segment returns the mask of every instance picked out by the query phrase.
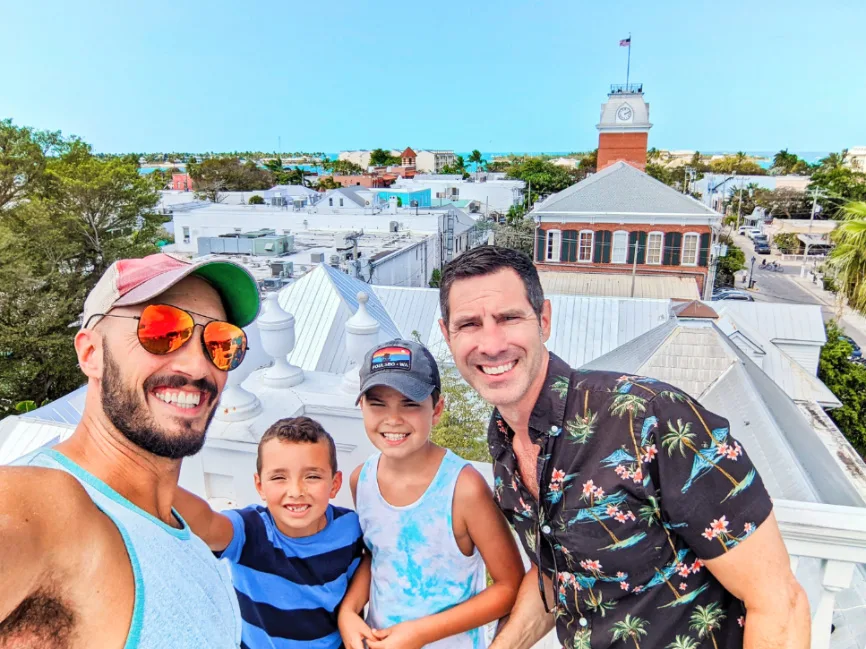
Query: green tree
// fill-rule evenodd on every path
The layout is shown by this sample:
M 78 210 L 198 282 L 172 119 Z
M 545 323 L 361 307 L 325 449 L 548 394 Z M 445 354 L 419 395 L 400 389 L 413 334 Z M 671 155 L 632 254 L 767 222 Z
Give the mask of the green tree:
M 736 173 L 740 175 L 766 175 L 767 171 L 754 161 L 749 159 L 743 151 L 736 154 L 723 156 L 722 158 L 710 161 L 709 166 L 709 170 L 715 173 L 720 173 L 729 174 Z
M 836 245 L 831 254 L 827 264 L 835 273 L 835 281 L 841 293 L 847 300 L 850 307 L 862 313 L 866 313 L 866 201 L 848 203 L 841 211 L 842 220 L 831 236 Z
M 271 172 L 259 168 L 253 161 L 243 162 L 237 157 L 206 158 L 201 164 L 190 164 L 187 171 L 194 182 L 196 195 L 212 202 L 220 202 L 222 192 L 237 191 L 251 191 L 268 189 L 274 185 L 274 179 Z
M 866 459 L 866 366 L 851 362 L 849 358 L 853 350 L 851 344 L 843 338 L 844 332 L 834 320 L 826 324 L 827 342 L 822 349 L 819 362 L 819 378 L 842 403 L 842 407 L 828 411 L 830 416 L 853 447 Z
M 784 254 L 796 254 L 801 251 L 802 245 L 797 234 L 792 232 L 783 232 L 772 236 L 772 243 Z
M 322 191 L 341 188 L 342 186 L 339 182 L 335 181 L 332 176 L 326 176 L 320 178 L 317 184 L 317 190 Z
M 575 169 L 559 166 L 538 158 L 531 158 L 525 161 L 513 163 L 508 170 L 507 177 L 522 180 L 527 183 L 527 192 L 530 184 L 532 194 L 529 198 L 529 203 L 534 204 L 535 198 L 555 193 L 563 190 L 579 181 L 585 177 L 585 173 L 579 169 Z
M 0 210 L 7 206 L 23 199 L 35 192 L 39 183 L 43 181 L 46 162 L 46 156 L 59 142 L 59 133 L 38 131 L 25 127 L 16 127 L 10 119 L 0 120 L 0 175 Z
M 496 245 L 520 251 L 532 257 L 534 247 L 535 225 L 533 220 L 522 215 L 517 215 L 521 210 L 519 206 L 513 206 L 509 211 L 507 224 L 499 224 L 495 225 L 494 238 Z
M 485 462 L 491 461 L 486 440 L 487 430 L 491 409 L 465 381 L 453 365 L 439 362 L 442 388 L 442 395 L 445 400 L 445 408 L 440 420 L 431 432 L 431 440 L 435 443 L 450 449 L 466 460 Z
M 15 404 L 30 400 L 40 404 L 71 391 L 83 382 L 73 347 L 74 328 L 70 328 L 82 311 L 84 297 L 105 269 L 118 258 L 138 257 L 158 251 L 156 242 L 165 234 L 161 227 L 164 219 L 152 212 L 159 198 L 150 180 L 138 173 L 138 158 L 129 156 L 95 157 L 88 145 L 76 139 L 64 139 L 56 132 L 51 156 L 35 163 L 43 171 L 0 210 L 0 350 L 5 358 L 0 364 L 0 416 L 15 412 Z M 19 141 L 28 138 L 39 144 L 39 134 L 24 128 L 13 136 Z M 7 151 L 0 151 L 0 171 L 12 163 Z
M 400 157 L 392 156 L 389 151 L 381 148 L 376 148 L 370 152 L 370 166 L 387 166 L 400 165 L 402 161 Z
M 337 175 L 356 175 L 365 173 L 365 170 L 358 165 L 350 161 L 344 160 L 336 160 L 327 162 L 327 167 L 330 173 Z
M 811 194 L 814 189 L 819 191 L 818 201 L 822 208 L 822 217 L 834 219 L 840 216 L 840 212 L 847 202 L 866 201 L 866 174 L 848 168 L 835 163 L 822 164 L 811 176 L 811 181 L 806 191 Z
M 248 199 L 248 204 L 253 205 L 261 205 L 266 203 L 262 195 L 254 194 Z
M 434 269 L 431 274 L 431 277 L 428 284 L 431 288 L 439 288 L 441 280 L 441 271 L 438 269 Z
M 479 150 L 475 149 L 471 153 L 468 159 L 468 162 L 475 165 L 475 169 L 476 177 L 484 162 L 483 156 Z
M 793 153 L 789 153 L 787 149 L 784 149 L 775 154 L 770 171 L 774 174 L 779 175 L 787 175 L 791 174 L 798 175 L 808 175 L 810 172 L 810 165 Z
M 727 254 L 723 257 L 719 257 L 717 261 L 716 286 L 734 286 L 734 273 L 746 268 L 746 259 L 744 251 L 734 244 L 730 236 L 721 236 L 719 242 L 727 246 Z
M 284 171 L 283 161 L 279 155 L 275 153 L 273 158 L 264 163 L 265 168 L 274 174 L 281 173 Z

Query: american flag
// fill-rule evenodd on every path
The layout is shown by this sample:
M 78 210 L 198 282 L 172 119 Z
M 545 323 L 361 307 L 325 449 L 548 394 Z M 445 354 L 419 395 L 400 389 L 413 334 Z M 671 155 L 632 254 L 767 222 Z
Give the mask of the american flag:
M 630 46 L 631 40 L 630 36 L 629 38 L 620 40 L 619 45 L 625 47 Z

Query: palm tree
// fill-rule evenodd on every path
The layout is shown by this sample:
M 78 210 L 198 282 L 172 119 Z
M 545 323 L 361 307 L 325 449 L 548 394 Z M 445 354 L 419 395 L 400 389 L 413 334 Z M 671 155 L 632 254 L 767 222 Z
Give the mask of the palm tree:
M 468 159 L 469 163 L 475 164 L 475 168 L 476 180 L 480 166 L 483 164 L 484 160 L 482 155 L 479 150 L 475 149 L 471 153 Z
M 835 270 L 837 282 L 840 292 L 848 301 L 850 307 L 862 313 L 866 313 L 866 201 L 850 202 L 842 210 L 842 222 L 832 236 L 837 245 L 831 254 L 828 265 Z
M 598 413 L 594 413 L 590 410 L 586 410 L 584 416 L 576 416 L 570 421 L 566 423 L 566 429 L 572 440 L 579 444 L 585 444 L 594 433 L 598 417 Z
M 627 613 L 625 619 L 613 625 L 612 630 L 613 640 L 621 640 L 625 642 L 630 638 L 634 642 L 636 649 L 640 649 L 638 638 L 647 635 L 646 627 L 648 622 L 638 617 L 633 617 Z
M 678 418 L 676 428 L 671 421 L 668 421 L 668 428 L 669 432 L 664 435 L 662 439 L 662 446 L 667 449 L 669 457 L 673 455 L 674 450 L 677 450 L 681 456 L 685 456 L 685 449 L 688 449 L 696 455 L 698 455 L 711 466 L 721 472 L 735 487 L 739 485 L 738 481 L 726 471 L 719 466 L 713 459 L 705 457 L 694 444 L 695 434 L 691 432 L 691 422 L 684 422 Z
M 676 635 L 675 641 L 667 645 L 664 649 L 698 649 L 699 645 L 694 639 L 689 636 Z
M 639 508 L 638 515 L 641 520 L 646 523 L 648 527 L 652 527 L 657 522 L 666 533 L 668 544 L 676 557 L 677 552 L 676 548 L 671 538 L 670 533 L 664 523 L 659 501 L 653 496 L 648 496 L 648 505 L 644 505 Z
M 696 607 L 690 618 L 690 629 L 697 632 L 699 639 L 703 639 L 709 636 L 715 649 L 719 649 L 712 632 L 721 628 L 721 623 L 727 616 L 722 612 L 718 602 L 713 602 L 705 607 L 700 605 Z
M 617 395 L 611 405 L 609 410 L 610 414 L 621 418 L 624 414 L 628 413 L 630 431 L 634 449 L 636 461 L 640 459 L 640 454 L 634 434 L 633 426 L 635 414 L 641 414 L 645 413 L 647 400 L 641 397 L 628 393 Z

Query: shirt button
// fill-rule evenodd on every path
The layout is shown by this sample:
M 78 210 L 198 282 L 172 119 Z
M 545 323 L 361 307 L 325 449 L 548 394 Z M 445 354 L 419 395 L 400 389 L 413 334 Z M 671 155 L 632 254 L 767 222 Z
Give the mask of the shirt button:
M 579 620 L 579 625 L 582 627 L 586 627 L 588 624 L 588 622 L 586 618 L 582 617 Z
M 541 530 L 543 533 L 547 535 L 551 533 L 551 529 L 549 525 L 544 525 Z
M 550 431 L 552 433 L 553 433 L 557 432 L 558 428 L 558 427 L 554 425 L 555 426 L 551 426 Z

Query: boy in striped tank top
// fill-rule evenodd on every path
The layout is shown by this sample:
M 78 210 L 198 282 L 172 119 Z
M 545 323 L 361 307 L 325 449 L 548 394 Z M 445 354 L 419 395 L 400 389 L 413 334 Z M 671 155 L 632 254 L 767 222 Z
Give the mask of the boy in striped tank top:
M 259 443 L 255 487 L 266 504 L 216 514 L 204 500 L 180 488 L 174 504 L 194 532 L 219 556 L 229 563 L 243 623 L 241 649 L 337 649 L 342 645 L 337 623 L 337 609 L 360 562 L 363 549 L 360 526 L 355 512 L 331 505 L 329 501 L 340 489 L 342 478 L 337 468 L 336 448 L 333 439 L 318 422 L 306 417 L 280 419 L 266 431 Z
M 431 429 L 442 415 L 441 384 L 435 360 L 423 344 L 397 339 L 370 350 L 360 370 L 361 386 L 360 400 L 366 432 L 378 452 L 353 472 L 350 483 L 369 556 L 365 558 L 340 608 L 339 625 L 346 649 L 482 649 L 485 645 L 484 626 L 510 613 L 524 572 L 515 542 L 484 478 L 469 462 L 430 441 Z M 485 566 L 494 583 L 486 589 Z M 366 621 L 360 615 L 369 600 Z

